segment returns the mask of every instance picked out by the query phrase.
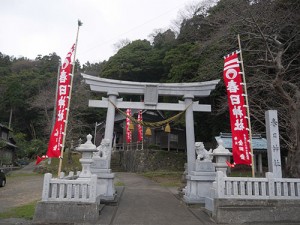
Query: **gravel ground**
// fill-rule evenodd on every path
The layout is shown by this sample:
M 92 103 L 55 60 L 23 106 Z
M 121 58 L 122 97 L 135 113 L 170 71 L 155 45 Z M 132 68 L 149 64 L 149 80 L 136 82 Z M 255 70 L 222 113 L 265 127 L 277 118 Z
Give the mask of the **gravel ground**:
M 33 202 L 41 199 L 43 182 L 43 176 L 35 173 L 33 173 L 34 163 L 32 163 L 22 168 L 22 169 L 10 172 L 7 176 L 7 182 L 5 187 L 0 188 L 0 212 L 4 212 L 10 209 L 15 207 Z

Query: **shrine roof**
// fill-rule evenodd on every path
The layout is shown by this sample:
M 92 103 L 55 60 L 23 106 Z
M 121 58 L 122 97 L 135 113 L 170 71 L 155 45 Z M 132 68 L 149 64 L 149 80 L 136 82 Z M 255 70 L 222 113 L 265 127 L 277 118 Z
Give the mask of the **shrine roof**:
M 252 136 L 252 146 L 254 151 L 266 151 L 267 149 L 267 140 L 264 138 L 259 134 L 255 134 L 253 135 Z M 223 143 L 225 148 L 231 150 L 232 148 L 232 138 L 231 133 L 220 133 L 220 135 L 215 137 L 215 139 L 216 141 L 220 139 L 222 139 Z

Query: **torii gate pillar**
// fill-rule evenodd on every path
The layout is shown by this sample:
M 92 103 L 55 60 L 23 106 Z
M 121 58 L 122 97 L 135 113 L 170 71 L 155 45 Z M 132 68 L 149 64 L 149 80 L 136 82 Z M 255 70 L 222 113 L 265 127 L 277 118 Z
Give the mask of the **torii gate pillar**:
M 115 113 L 115 109 L 113 105 L 112 104 L 108 104 L 106 120 L 105 130 L 105 134 L 104 138 L 110 140 L 110 150 L 112 146 L 113 135 L 114 125 Z M 116 104 L 117 96 L 120 95 L 116 92 L 108 92 L 107 95 L 108 95 L 108 99 L 113 103 Z M 108 157 L 108 168 L 110 168 L 111 154 L 109 154 Z
M 195 151 L 195 143 L 194 126 L 194 122 L 193 111 L 192 107 L 188 107 L 191 104 L 193 103 L 193 100 L 194 96 L 190 94 L 188 94 L 183 97 L 185 104 L 185 106 L 189 108 L 187 108 L 187 109 L 185 113 L 186 129 L 186 139 L 187 155 L 188 175 L 193 170 L 196 158 Z

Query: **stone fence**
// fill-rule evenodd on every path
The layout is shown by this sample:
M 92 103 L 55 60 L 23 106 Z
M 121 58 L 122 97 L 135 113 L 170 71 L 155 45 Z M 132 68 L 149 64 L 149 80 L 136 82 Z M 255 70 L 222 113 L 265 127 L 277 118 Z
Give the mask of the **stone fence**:
M 44 175 L 44 180 L 42 197 L 42 201 L 63 202 L 78 202 L 95 203 L 97 199 L 96 193 L 97 179 L 97 175 L 92 175 L 91 178 L 85 179 L 72 179 L 72 176 L 68 176 L 63 178 L 52 178 L 52 174 L 48 173 Z
M 300 179 L 284 178 L 274 178 L 271 172 L 266 173 L 266 178 L 235 177 L 227 177 L 223 172 L 219 171 L 217 173 L 216 181 L 213 185 L 215 190 L 215 194 L 214 198 L 227 198 L 250 199 L 300 199 Z
M 209 194 L 205 199 L 205 208 L 210 212 L 213 219 L 218 223 L 227 224 L 258 223 L 286 222 L 299 223 L 300 221 L 300 216 L 299 212 L 300 208 L 300 179 L 280 178 L 275 178 L 272 173 L 266 173 L 266 178 L 234 177 L 228 177 L 221 171 L 217 171 L 216 180 L 213 185 Z

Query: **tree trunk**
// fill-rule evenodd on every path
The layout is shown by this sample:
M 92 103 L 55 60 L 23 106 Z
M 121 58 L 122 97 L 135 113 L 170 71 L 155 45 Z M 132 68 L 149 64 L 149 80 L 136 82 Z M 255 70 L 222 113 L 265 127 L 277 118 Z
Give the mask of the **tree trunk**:
M 288 162 L 287 169 L 287 173 L 289 177 L 293 177 L 298 178 L 300 177 L 300 91 L 298 90 L 297 90 L 295 95 L 296 101 L 294 105 L 293 110 L 291 110 L 291 131 L 290 135 L 292 139 L 293 143 L 292 147 L 289 150 L 288 155 L 288 159 L 287 164 Z

